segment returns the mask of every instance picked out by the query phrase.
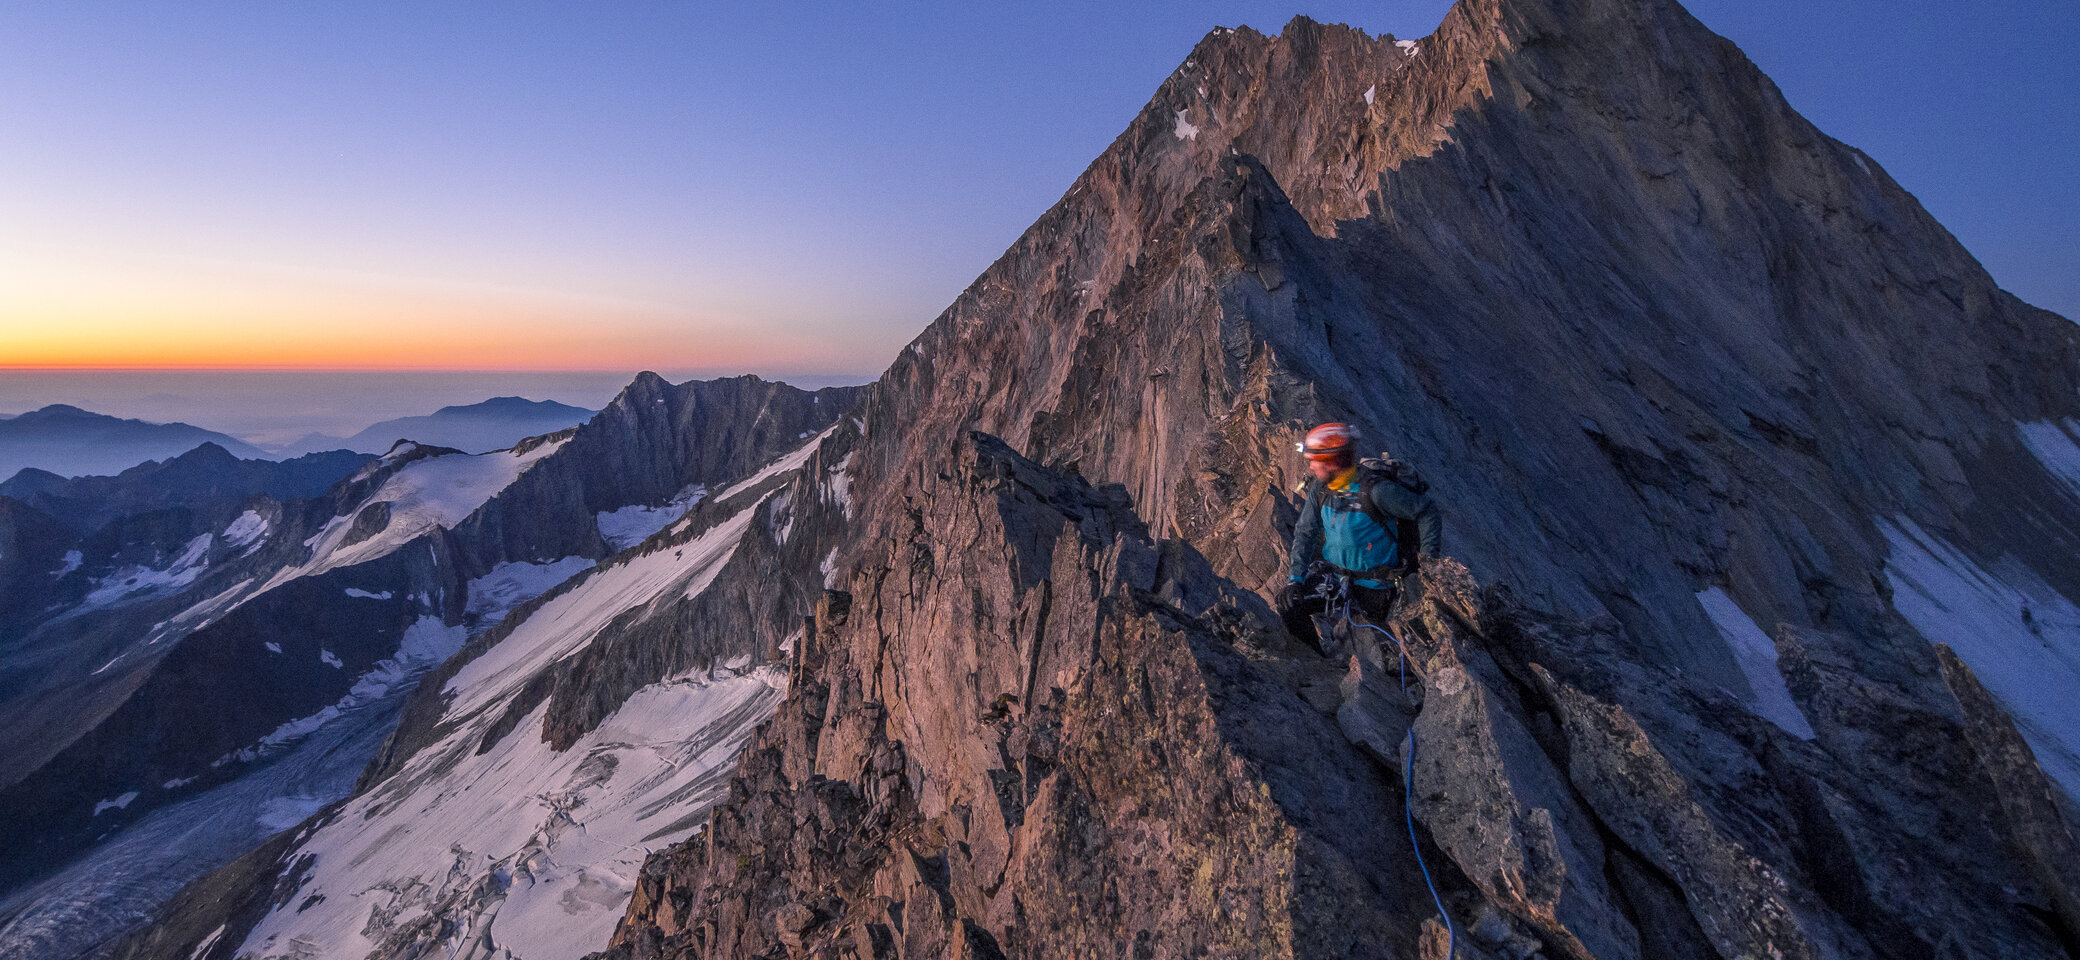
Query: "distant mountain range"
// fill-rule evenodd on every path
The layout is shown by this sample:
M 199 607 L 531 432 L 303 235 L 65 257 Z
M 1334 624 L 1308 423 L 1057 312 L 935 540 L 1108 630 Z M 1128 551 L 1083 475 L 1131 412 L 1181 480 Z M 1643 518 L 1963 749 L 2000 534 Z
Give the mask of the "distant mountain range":
M 0 483 L 0 497 L 10 497 L 56 519 L 80 533 L 90 533 L 114 518 L 222 500 L 234 502 L 258 493 L 280 501 L 316 498 L 345 476 L 375 458 L 371 455 L 335 449 L 280 461 L 237 458 L 216 442 L 207 442 L 177 457 L 139 464 L 113 476 L 82 476 L 69 478 L 36 468 L 25 468 Z
M 497 397 L 475 404 L 443 407 L 432 414 L 381 421 L 347 438 L 312 434 L 275 450 L 279 456 L 294 456 L 326 450 L 343 449 L 364 453 L 384 453 L 402 438 L 477 454 L 507 448 L 522 439 L 549 433 L 586 422 L 597 411 L 550 401 L 534 401 L 519 397 Z
M 184 423 L 156 423 L 97 414 L 66 404 L 56 404 L 0 420 L 0 479 L 11 477 L 19 470 L 32 467 L 63 476 L 112 475 L 150 460 L 163 460 L 179 456 L 205 443 L 214 443 L 238 459 L 276 459 L 274 455 L 230 436 Z
M 344 450 L 369 454 L 383 454 L 401 439 L 477 453 L 508 448 L 526 438 L 555 432 L 588 421 L 596 411 L 550 401 L 534 401 L 519 397 L 498 397 L 474 404 L 443 407 L 431 414 L 381 421 L 347 438 L 314 433 L 286 445 L 257 446 L 222 433 L 184 423 L 158 423 L 99 414 L 70 405 L 55 404 L 17 415 L 0 415 L 0 481 L 28 468 L 63 477 L 112 476 L 151 461 L 168 461 L 212 443 L 237 460 L 284 460 L 321 452 Z

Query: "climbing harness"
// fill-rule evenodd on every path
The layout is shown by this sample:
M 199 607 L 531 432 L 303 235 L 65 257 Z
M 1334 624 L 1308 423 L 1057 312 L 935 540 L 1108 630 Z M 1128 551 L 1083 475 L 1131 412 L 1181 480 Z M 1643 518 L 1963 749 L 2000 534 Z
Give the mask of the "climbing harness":
M 1446 958 L 1455 956 L 1456 933 L 1422 855 L 1414 827 L 1412 814 L 1413 768 L 1418 745 L 1412 717 L 1407 733 L 1403 775 L 1405 824 L 1419 868 L 1448 936 Z M 1334 608 L 1339 610 L 1342 623 L 1347 630 L 1355 625 L 1373 629 L 1392 641 L 1397 649 L 1400 687 L 1404 700 L 1408 699 L 1407 679 L 1408 669 L 1408 652 L 1404 643 L 1397 635 L 1381 626 L 1368 622 L 1354 622 L 1351 616 L 1350 575 L 1338 575 L 1329 579 L 1335 586 L 1324 585 L 1320 590 L 1323 596 L 1332 600 Z

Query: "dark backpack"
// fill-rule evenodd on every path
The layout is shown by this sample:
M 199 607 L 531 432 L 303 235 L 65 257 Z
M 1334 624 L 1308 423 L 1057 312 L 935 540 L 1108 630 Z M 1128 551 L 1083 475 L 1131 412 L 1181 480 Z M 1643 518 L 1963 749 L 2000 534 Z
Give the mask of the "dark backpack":
M 1360 500 L 1363 511 L 1384 529 L 1394 530 L 1396 542 L 1396 563 L 1403 569 L 1413 569 L 1420 552 L 1420 531 L 1417 522 L 1385 514 L 1378 508 L 1372 496 L 1375 484 L 1382 482 L 1395 483 L 1415 494 L 1426 494 L 1428 485 L 1415 468 L 1382 452 L 1378 457 L 1360 460 Z

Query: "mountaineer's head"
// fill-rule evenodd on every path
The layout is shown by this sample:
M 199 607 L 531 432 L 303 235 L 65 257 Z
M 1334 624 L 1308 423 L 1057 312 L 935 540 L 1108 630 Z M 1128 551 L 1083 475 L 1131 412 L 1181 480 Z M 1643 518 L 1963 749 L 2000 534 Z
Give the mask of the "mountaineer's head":
M 1299 448 L 1307 458 L 1310 472 L 1316 479 L 1326 482 L 1354 464 L 1359 431 L 1349 424 L 1332 422 L 1322 424 L 1309 431 Z

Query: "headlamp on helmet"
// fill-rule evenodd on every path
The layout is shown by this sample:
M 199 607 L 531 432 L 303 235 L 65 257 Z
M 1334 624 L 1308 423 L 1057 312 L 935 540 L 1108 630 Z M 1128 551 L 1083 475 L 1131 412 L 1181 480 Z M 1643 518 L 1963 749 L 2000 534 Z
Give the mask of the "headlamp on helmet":
M 1360 435 L 1358 430 L 1348 423 L 1323 423 L 1311 430 L 1297 447 L 1310 461 L 1337 460 L 1354 456 Z

